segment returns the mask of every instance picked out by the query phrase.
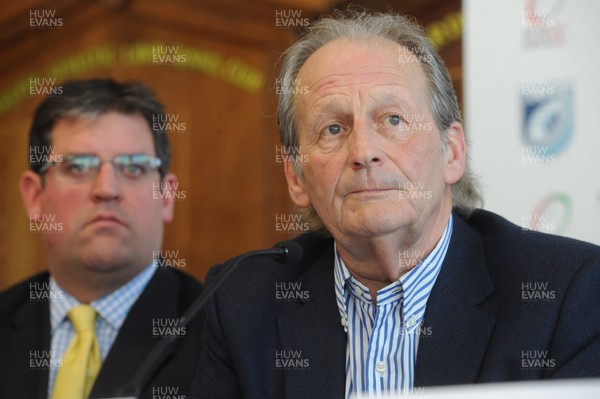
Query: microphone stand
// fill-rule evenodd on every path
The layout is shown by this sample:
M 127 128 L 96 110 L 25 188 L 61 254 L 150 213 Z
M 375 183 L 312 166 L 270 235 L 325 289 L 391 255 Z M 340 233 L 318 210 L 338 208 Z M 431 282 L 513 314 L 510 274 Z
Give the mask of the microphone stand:
M 251 257 L 265 255 L 273 255 L 277 261 L 288 263 L 286 258 L 290 253 L 290 246 L 292 249 L 291 261 L 295 263 L 300 258 L 293 252 L 299 252 L 301 257 L 302 249 L 298 243 L 291 241 L 284 241 L 267 250 L 257 250 L 245 253 L 237 257 L 230 266 L 222 270 L 212 284 L 203 291 L 201 295 L 197 298 L 183 315 L 179 318 L 177 326 L 182 327 L 186 327 L 225 280 L 239 265 L 244 260 Z M 115 399 L 137 399 L 141 394 L 143 388 L 147 383 L 150 378 L 156 371 L 158 367 L 170 353 L 177 338 L 177 335 L 165 335 L 153 348 L 135 373 L 130 382 L 119 390 Z

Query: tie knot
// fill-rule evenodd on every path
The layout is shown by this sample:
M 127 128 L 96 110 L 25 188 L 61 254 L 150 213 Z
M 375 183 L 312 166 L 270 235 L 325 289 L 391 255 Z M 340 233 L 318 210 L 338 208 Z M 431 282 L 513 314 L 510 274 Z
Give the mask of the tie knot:
M 76 333 L 78 334 L 87 331 L 95 329 L 95 323 L 96 313 L 95 309 L 91 306 L 82 304 L 74 307 L 68 312 L 68 316 L 70 319 Z

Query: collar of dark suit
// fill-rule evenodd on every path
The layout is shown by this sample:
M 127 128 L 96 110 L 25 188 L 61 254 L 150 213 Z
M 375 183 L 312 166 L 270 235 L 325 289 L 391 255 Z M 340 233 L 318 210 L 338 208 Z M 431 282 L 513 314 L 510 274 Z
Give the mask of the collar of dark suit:
M 476 307 L 495 289 L 486 266 L 483 243 L 478 233 L 459 215 L 455 213 L 453 219 L 453 233 L 443 265 L 428 302 L 423 325 L 431 335 L 420 338 L 415 375 L 415 386 L 467 383 L 474 382 L 494 324 L 494 318 Z M 314 397 L 323 397 L 323 387 L 330 386 L 329 397 L 343 397 L 345 374 L 344 364 L 346 345 L 346 339 L 335 300 L 333 266 L 333 240 L 308 235 L 299 241 L 306 251 L 300 266 L 306 270 L 296 281 L 301 282 L 302 289 L 308 291 L 309 301 L 285 303 L 281 310 L 279 327 L 282 349 L 299 350 L 309 359 L 310 369 L 303 373 L 293 370 L 286 370 L 286 392 L 290 397 L 302 387 L 304 394 L 314 388 Z M 459 360 L 464 367 L 456 367 Z
M 30 359 L 34 353 L 42 353 L 45 359 L 50 350 L 50 327 L 48 298 L 35 295 L 39 287 L 47 285 L 49 277 L 48 272 L 43 272 L 16 286 L 6 293 L 3 299 L 4 304 L 13 307 L 10 328 L 2 336 L 2 342 L 7 352 L 3 351 L 3 361 L 12 369 L 1 371 L 13 376 L 14 386 L 9 388 L 9 392 L 13 392 L 15 397 L 42 398 L 47 397 L 48 367 L 42 367 L 38 369 L 31 369 Z
M 428 301 L 423 326 L 429 334 L 420 336 L 415 373 L 414 386 L 422 386 L 464 384 L 475 382 L 495 321 L 491 315 L 480 309 L 479 305 L 493 292 L 494 286 L 487 268 L 483 243 L 480 234 L 455 213 L 453 235 L 441 270 Z
M 477 231 L 470 227 L 463 216 L 453 211 L 453 232 L 447 253 L 439 276 L 436 283 L 437 286 L 444 285 L 465 302 L 474 306 L 479 303 L 493 291 L 494 287 L 486 266 L 483 243 Z M 334 286 L 329 286 L 328 281 L 333 278 L 334 259 L 333 254 L 333 239 L 329 237 L 320 237 L 313 234 L 306 234 L 295 239 L 303 246 L 304 255 L 300 263 L 304 273 L 299 277 L 298 281 L 306 281 L 314 285 L 314 289 L 322 292 L 331 290 Z
M 466 303 L 476 306 L 494 290 L 494 285 L 487 269 L 483 243 L 478 232 L 469 226 L 467 222 L 459 215 L 454 212 L 453 225 L 454 230 L 442 268 L 436 284 L 445 286 Z
M 158 268 L 142 293 L 131 308 L 103 364 L 94 386 L 91 397 L 107 397 L 114 394 L 116 390 L 129 381 L 150 350 L 158 341 L 161 337 L 156 335 L 153 325 L 157 321 L 176 320 L 179 316 L 179 294 L 180 288 L 178 280 L 172 271 L 164 268 Z

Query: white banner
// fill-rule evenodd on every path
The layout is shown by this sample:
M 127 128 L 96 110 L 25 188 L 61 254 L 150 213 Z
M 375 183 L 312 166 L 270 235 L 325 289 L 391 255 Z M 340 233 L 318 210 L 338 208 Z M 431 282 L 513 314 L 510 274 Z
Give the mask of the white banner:
M 600 244 L 600 76 L 600 53 L 597 41 L 600 36 L 600 2 L 595 0 L 523 0 L 497 1 L 463 0 L 463 25 L 465 121 L 466 134 L 471 143 L 470 156 L 474 172 L 479 175 L 484 188 L 485 208 L 498 213 L 525 228 L 572 237 Z

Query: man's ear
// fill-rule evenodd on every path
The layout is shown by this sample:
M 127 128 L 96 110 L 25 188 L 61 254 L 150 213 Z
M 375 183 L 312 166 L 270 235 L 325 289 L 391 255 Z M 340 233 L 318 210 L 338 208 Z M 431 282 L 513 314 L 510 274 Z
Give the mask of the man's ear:
M 299 176 L 295 168 L 295 164 L 290 161 L 286 161 L 284 165 L 285 174 L 288 185 L 288 190 L 291 198 L 295 205 L 301 208 L 305 208 L 311 205 L 310 199 L 305 189 L 303 180 L 301 176 Z
M 164 223 L 168 223 L 172 221 L 174 216 L 174 209 L 175 199 L 177 195 L 176 190 L 177 192 L 178 182 L 177 177 L 172 173 L 167 173 L 160 184 L 161 193 L 160 200 L 162 203 L 162 218 Z
M 30 170 L 26 170 L 21 177 L 19 187 L 23 203 L 29 216 L 41 214 L 41 204 L 40 197 L 43 192 L 42 177 L 38 174 Z
M 447 130 L 447 140 L 445 156 L 446 161 L 445 176 L 445 183 L 449 185 L 458 181 L 464 175 L 466 160 L 466 144 L 462 125 L 458 122 L 453 122 Z

